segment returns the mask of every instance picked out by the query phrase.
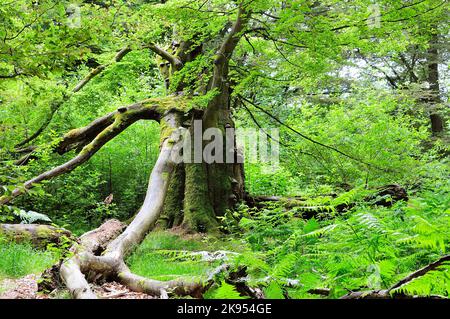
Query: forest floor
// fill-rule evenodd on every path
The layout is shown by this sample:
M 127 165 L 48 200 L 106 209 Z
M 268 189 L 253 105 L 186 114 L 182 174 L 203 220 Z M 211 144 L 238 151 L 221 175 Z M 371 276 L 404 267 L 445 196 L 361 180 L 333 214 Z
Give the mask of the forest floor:
M 127 258 L 127 263 L 132 271 L 140 275 L 157 280 L 168 280 L 181 277 L 192 280 L 205 279 L 215 268 L 226 260 L 228 254 L 235 254 L 235 251 L 239 251 L 238 243 L 226 242 L 197 234 L 193 235 L 180 234 L 176 229 L 170 231 L 158 231 L 150 233 L 136 251 Z M 66 289 L 56 290 L 47 294 L 38 291 L 38 282 L 41 272 L 52 263 L 41 265 L 31 273 L 21 276 L 15 275 L 0 277 L 0 299 L 65 299 L 71 297 Z M 91 285 L 92 290 L 102 299 L 150 299 L 159 298 L 143 293 L 135 292 L 116 282 L 108 282 L 101 285 Z M 24 255 L 14 257 L 16 263 L 22 256 L 24 260 L 23 268 L 27 268 L 29 259 Z M 37 259 L 44 253 L 33 251 Z
M 54 293 L 47 294 L 38 292 L 38 286 L 37 282 L 40 275 L 31 274 L 21 278 L 15 279 L 5 279 L 0 282 L 0 299 L 62 299 L 69 298 L 69 295 L 67 291 L 58 291 Z M 102 299 L 154 299 L 155 297 L 142 293 L 131 291 L 126 287 L 116 282 L 109 282 L 100 286 L 98 285 L 91 285 L 96 294 Z
M 37 278 L 38 276 L 34 274 L 31 274 L 17 279 L 9 278 L 5 279 L 0 282 L 0 299 L 47 299 L 47 297 L 43 295 L 38 295 L 37 292 L 38 287 L 37 284 Z
M 388 289 L 417 271 L 443 258 L 448 253 L 450 198 L 446 190 L 439 192 L 431 190 L 409 198 L 407 202 L 399 201 L 391 207 L 368 205 L 364 202 L 343 214 L 332 218 L 314 219 L 303 219 L 298 217 L 305 207 L 327 207 L 339 204 L 352 193 L 337 198 L 330 204 L 321 202 L 286 211 L 285 206 L 275 206 L 256 212 L 243 211 L 250 217 L 240 219 L 238 232 L 222 236 L 215 236 L 203 234 L 185 234 L 180 228 L 165 231 L 155 230 L 149 233 L 143 241 L 125 260 L 132 273 L 143 277 L 161 281 L 176 279 L 206 282 L 214 279 L 214 285 L 204 293 L 203 299 L 248 298 L 249 291 L 237 287 L 236 283 L 245 283 L 250 289 L 251 297 L 260 297 L 255 294 L 255 288 L 269 299 L 283 299 L 287 296 L 293 299 L 339 298 L 350 292 L 367 291 L 376 288 Z M 67 299 L 71 297 L 67 289 L 59 289 L 47 294 L 37 292 L 37 283 L 41 273 L 59 261 L 64 250 L 50 246 L 45 250 L 33 248 L 30 244 L 0 241 L 0 299 Z M 399 292 L 415 296 L 448 296 L 450 262 L 446 262 L 437 268 L 432 268 L 400 288 Z M 100 299 L 152 299 L 161 297 L 131 291 L 116 281 L 90 286 Z M 234 224 L 230 224 L 229 231 L 233 231 Z M 321 216 L 329 216 L 326 210 Z

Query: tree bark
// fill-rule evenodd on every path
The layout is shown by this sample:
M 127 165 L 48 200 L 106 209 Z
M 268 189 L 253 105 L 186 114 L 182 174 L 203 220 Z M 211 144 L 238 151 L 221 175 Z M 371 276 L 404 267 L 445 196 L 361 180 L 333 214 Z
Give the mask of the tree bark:
M 203 284 L 196 282 L 186 282 L 182 280 L 176 280 L 165 282 L 158 281 L 142 277 L 131 273 L 123 260 L 142 240 L 158 219 L 164 203 L 171 176 L 175 166 L 172 157 L 176 144 L 182 135 L 179 130 L 178 114 L 170 112 L 164 116 L 164 121 L 170 125 L 166 128 L 172 133 L 162 132 L 162 136 L 167 136 L 162 142 L 160 154 L 151 174 L 147 193 L 143 204 L 140 210 L 133 220 L 119 236 L 119 227 L 109 227 L 105 224 L 95 231 L 87 234 L 81 239 L 81 244 L 73 248 L 74 256 L 63 262 L 60 268 L 60 274 L 63 281 L 73 296 L 79 299 L 92 299 L 97 297 L 89 287 L 88 279 L 93 280 L 115 278 L 132 290 L 154 294 L 164 295 L 168 293 L 197 296 L 203 288 Z M 103 249 L 98 250 L 98 247 L 106 247 Z
M 42 181 L 51 179 L 60 175 L 71 171 L 88 160 L 104 145 L 123 131 L 129 126 L 140 119 L 151 119 L 159 121 L 162 115 L 167 109 L 176 108 L 175 103 L 179 102 L 178 98 L 168 97 L 164 99 L 148 99 L 138 103 L 125 107 L 121 107 L 116 111 L 108 114 L 94 121 L 86 127 L 71 131 L 65 135 L 62 141 L 58 144 L 57 148 L 62 153 L 66 152 L 76 147 L 84 146 L 78 155 L 73 158 L 69 161 L 61 165 L 39 175 L 25 182 L 24 185 L 13 190 L 11 194 L 0 197 L 0 205 L 9 203 L 16 197 L 24 193 Z
M 235 163 L 190 163 L 178 164 L 173 161 L 173 156 L 178 150 L 176 146 L 185 136 L 186 128 L 193 131 L 193 126 L 189 124 L 185 125 L 187 119 L 200 119 L 203 124 L 203 130 L 214 127 L 225 133 L 226 128 L 235 127 L 231 114 L 230 87 L 228 80 L 228 63 L 249 17 L 243 6 L 239 4 L 239 10 L 235 23 L 219 47 L 214 62 L 214 70 L 208 87 L 204 93 L 214 90 L 218 92 L 210 102 L 205 111 L 186 108 L 186 100 L 190 99 L 186 92 L 180 92 L 190 84 L 182 81 L 176 87 L 172 97 L 165 99 L 150 99 L 112 112 L 81 129 L 68 132 L 54 150 L 60 153 L 84 147 L 78 155 L 68 162 L 30 180 L 11 194 L 0 198 L 0 205 L 9 202 L 37 183 L 57 176 L 72 170 L 86 161 L 106 143 L 138 119 L 152 119 L 160 122 L 161 134 L 160 154 L 150 176 L 147 193 L 142 207 L 124 231 L 119 234 L 105 226 L 83 237 L 80 244 L 73 247 L 74 256 L 62 262 L 59 272 L 62 280 L 75 298 L 97 298 L 90 288 L 89 282 L 114 279 L 119 281 L 133 290 L 162 295 L 173 294 L 197 296 L 206 288 L 207 283 L 177 280 L 165 282 L 157 281 L 132 274 L 124 262 L 124 258 L 144 239 L 146 235 L 156 224 L 162 228 L 181 226 L 187 231 L 202 232 L 217 232 L 219 224 L 216 217 L 222 215 L 244 197 L 244 180 L 242 163 L 236 163 L 237 155 L 236 148 L 228 151 L 224 142 L 224 153 L 232 151 Z M 173 53 L 168 52 L 153 45 L 147 46 L 153 51 L 170 63 L 171 67 L 169 76 L 178 71 L 198 54 L 200 47 L 191 47 L 185 43 Z M 102 241 L 92 234 L 102 233 Z M 184 101 L 183 105 L 176 105 L 179 100 Z
M 444 263 L 450 261 L 450 255 L 445 255 L 438 260 L 412 273 L 404 278 L 393 285 L 388 289 L 381 290 L 363 291 L 351 292 L 344 296 L 339 299 L 391 299 L 396 298 L 405 299 L 416 298 L 416 296 L 407 295 L 403 293 L 394 292 L 395 290 L 406 284 L 410 282 L 414 279 L 422 276 L 426 274 L 430 271 L 433 271 Z M 432 295 L 426 298 L 437 299 L 446 299 L 446 297 Z

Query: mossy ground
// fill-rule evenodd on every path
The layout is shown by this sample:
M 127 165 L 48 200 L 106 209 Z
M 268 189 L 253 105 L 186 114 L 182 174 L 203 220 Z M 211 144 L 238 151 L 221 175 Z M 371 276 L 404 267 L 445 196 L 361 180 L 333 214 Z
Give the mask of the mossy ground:
M 127 262 L 132 272 L 150 278 L 158 280 L 168 280 L 180 278 L 190 278 L 193 280 L 206 278 L 210 271 L 225 261 L 202 261 L 201 258 L 192 258 L 189 253 L 199 251 L 215 251 L 219 250 L 240 251 L 242 244 L 238 242 L 224 240 L 219 238 L 196 235 L 180 235 L 170 231 L 157 231 L 149 234 L 143 242 L 127 260 Z

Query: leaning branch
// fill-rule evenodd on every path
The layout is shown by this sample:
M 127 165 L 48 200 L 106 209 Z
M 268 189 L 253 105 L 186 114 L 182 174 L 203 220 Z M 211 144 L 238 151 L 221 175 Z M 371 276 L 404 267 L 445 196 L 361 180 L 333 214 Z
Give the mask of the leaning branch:
M 284 143 L 279 140 L 272 137 L 260 124 L 257 120 L 254 115 L 243 102 L 241 104 L 245 109 L 250 116 L 253 121 L 258 127 L 267 137 L 283 146 L 288 147 L 288 145 Z
M 125 55 L 131 52 L 131 47 L 127 46 L 123 48 L 118 52 L 110 63 L 101 65 L 94 69 L 73 88 L 72 93 L 75 93 L 79 91 L 91 80 L 105 69 L 111 65 L 113 64 L 121 61 Z
M 103 243 L 100 251 L 91 245 L 90 240 L 82 242 L 80 246 L 75 252 L 74 256 L 62 263 L 60 270 L 61 277 L 69 290 L 74 297 L 82 299 L 88 298 L 93 299 L 97 297 L 90 288 L 88 282 L 90 273 L 93 280 L 100 277 L 107 278 L 116 278 L 131 289 L 156 295 L 167 296 L 169 291 L 183 295 L 187 294 L 192 295 L 203 289 L 202 283 L 194 283 L 181 280 L 163 282 L 149 279 L 133 274 L 125 264 L 124 259 L 136 245 L 140 243 L 159 217 L 165 198 L 170 178 L 175 164 L 172 159 L 178 142 L 181 137 L 181 133 L 178 129 L 180 122 L 178 112 L 170 112 L 164 115 L 164 120 L 171 132 L 170 136 L 162 142 L 160 154 L 154 166 L 149 180 L 147 193 L 143 204 L 139 212 L 122 234 L 118 235 L 121 230 L 109 237 Z M 94 236 L 96 232 L 85 235 L 89 237 Z M 104 233 L 109 234 L 107 226 Z M 98 238 L 104 239 L 104 235 Z M 97 232 L 102 232 L 100 228 Z
M 180 69 L 183 64 L 182 61 L 175 56 L 171 54 L 165 50 L 159 47 L 152 43 L 151 43 L 146 46 L 146 47 L 166 60 L 176 69 Z
M 414 279 L 422 276 L 429 272 L 434 270 L 445 263 L 450 261 L 450 255 L 446 255 L 438 260 L 414 272 L 398 282 L 387 291 L 391 291 L 400 287 L 408 283 Z
M 394 298 L 398 296 L 402 298 L 414 298 L 414 296 L 406 295 L 402 293 L 397 293 L 393 291 L 407 284 L 413 280 L 422 276 L 423 276 L 429 272 L 435 270 L 440 266 L 441 266 L 445 263 L 450 261 L 450 255 L 447 255 L 434 262 L 414 272 L 401 280 L 392 286 L 388 289 L 383 290 L 361 291 L 352 292 L 340 298 L 343 299 L 387 299 Z M 446 299 L 447 297 L 440 296 L 436 295 L 431 295 L 427 298 L 436 299 Z
M 24 185 L 13 190 L 11 194 L 0 197 L 0 204 L 6 204 L 12 201 L 16 197 L 22 194 L 44 180 L 49 180 L 60 175 L 71 171 L 88 160 L 104 145 L 136 121 L 140 119 L 153 119 L 159 121 L 161 113 L 160 102 L 158 99 L 150 99 L 125 107 L 120 108 L 116 111 L 94 121 L 89 125 L 79 130 L 74 130 L 68 133 L 58 148 L 64 151 L 80 143 L 86 143 L 80 153 L 69 161 L 25 182 Z M 92 136 L 92 132 L 96 134 L 94 138 L 88 143 L 86 137 Z
M 16 144 L 14 148 L 18 148 L 27 144 L 37 138 L 48 126 L 52 120 L 54 115 L 59 108 L 64 104 L 64 102 L 68 100 L 68 96 L 65 96 L 63 100 L 61 101 L 56 102 L 52 103 L 51 107 L 51 111 L 50 113 L 45 120 L 37 130 L 31 135 L 22 141 Z M 23 164 L 21 160 L 19 165 Z M 29 155 L 31 154 L 26 154 Z

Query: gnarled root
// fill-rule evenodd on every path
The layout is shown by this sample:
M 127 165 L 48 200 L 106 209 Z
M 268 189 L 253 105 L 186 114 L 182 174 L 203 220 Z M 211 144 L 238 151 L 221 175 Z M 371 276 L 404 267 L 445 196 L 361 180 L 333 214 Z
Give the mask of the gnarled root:
M 81 243 L 73 248 L 73 256 L 62 263 L 60 269 L 60 276 L 74 298 L 81 299 L 92 299 L 97 297 L 91 290 L 88 281 L 116 279 L 132 290 L 162 296 L 170 294 L 199 296 L 202 290 L 202 284 L 177 280 L 165 282 L 149 279 L 133 274 L 124 263 L 124 257 L 137 245 L 143 240 L 145 236 L 155 223 L 159 216 L 162 209 L 168 185 L 174 166 L 172 158 L 176 143 L 180 136 L 178 128 L 177 114 L 173 112 L 165 115 L 165 122 L 169 124 L 171 132 L 170 136 L 163 141 L 158 159 L 152 171 L 145 200 L 139 212 L 122 233 L 123 225 L 117 221 L 108 221 L 97 229 L 83 235 L 80 239 Z

